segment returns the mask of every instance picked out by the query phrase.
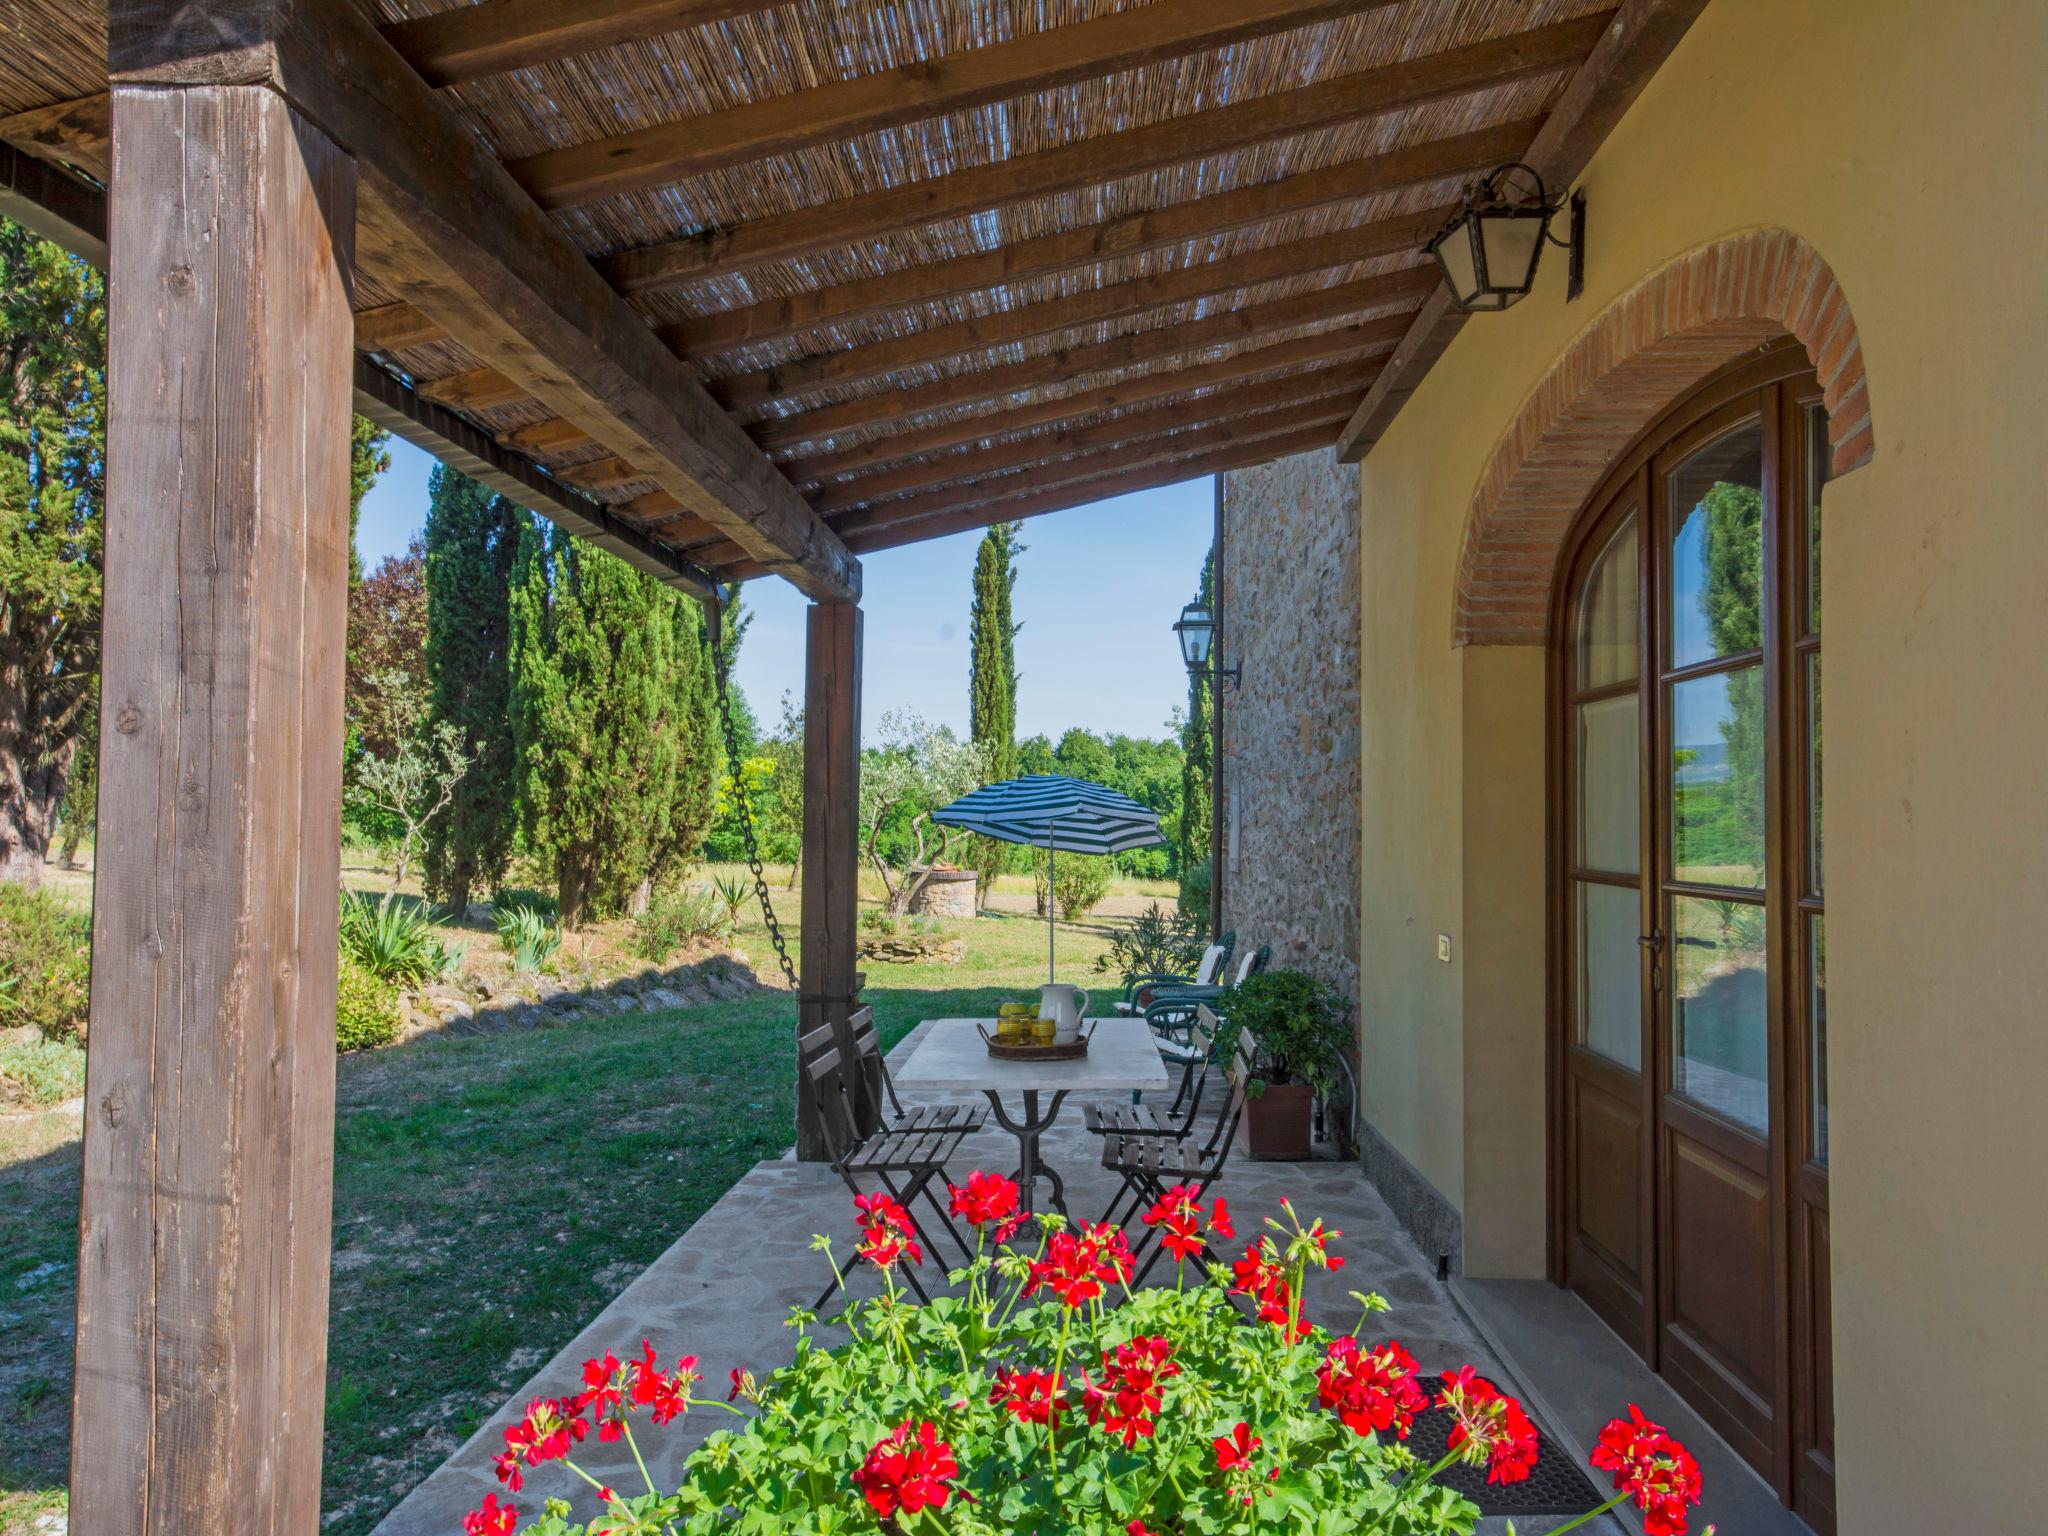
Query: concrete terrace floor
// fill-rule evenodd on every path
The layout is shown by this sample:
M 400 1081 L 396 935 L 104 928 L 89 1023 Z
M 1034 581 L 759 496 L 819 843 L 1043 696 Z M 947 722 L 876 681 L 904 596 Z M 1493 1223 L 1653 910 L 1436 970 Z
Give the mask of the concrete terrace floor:
M 830 1274 L 823 1259 L 808 1247 L 812 1233 L 830 1234 L 842 1259 L 852 1253 L 850 1195 L 830 1167 L 789 1159 L 758 1164 L 381 1522 L 373 1536 L 450 1536 L 487 1492 L 498 1490 L 489 1459 L 503 1444 L 503 1432 L 534 1396 L 566 1396 L 580 1389 L 580 1363 L 609 1349 L 624 1358 L 649 1339 L 665 1362 L 685 1353 L 699 1356 L 705 1395 L 716 1395 L 734 1366 L 765 1375 L 793 1358 L 793 1335 L 784 1323 L 792 1306 L 811 1306 Z M 1358 1319 L 1349 1291 L 1379 1291 L 1392 1305 L 1372 1333 L 1399 1338 L 1429 1373 L 1470 1363 L 1508 1390 L 1520 1389 L 1497 1355 L 1483 1342 L 1370 1183 L 1349 1163 L 1266 1164 L 1234 1159 L 1213 1191 L 1226 1197 L 1241 1238 L 1250 1236 L 1287 1196 L 1306 1219 L 1319 1215 L 1345 1235 L 1333 1248 L 1348 1261 L 1339 1274 L 1311 1274 L 1307 1315 L 1336 1332 L 1348 1331 Z M 1085 1132 L 1079 1095 L 1069 1099 L 1042 1143 L 1043 1156 L 1065 1177 L 1070 1211 L 1078 1218 L 1101 1216 L 1115 1183 L 1100 1167 L 1100 1141 Z M 697 1410 L 664 1429 L 636 1426 L 653 1478 L 664 1488 L 679 1481 L 683 1460 L 708 1433 L 739 1422 L 717 1410 Z M 529 1517 L 549 1495 L 570 1498 L 580 1520 L 597 1513 L 596 1501 L 561 1467 L 543 1467 L 516 1501 Z M 967 1142 L 951 1172 L 958 1181 L 976 1167 L 1009 1173 L 1016 1162 L 1016 1140 L 993 1126 Z M 591 1439 L 580 1448 L 579 1465 L 625 1489 L 643 1486 L 623 1444 L 604 1448 Z M 1515 1527 L 1527 1536 L 1540 1536 L 1565 1518 L 1521 1517 Z M 921 1025 L 890 1053 L 900 1065 L 923 1033 Z M 1585 1528 L 1596 1536 L 1615 1536 L 1626 1527 L 1605 1518 Z M 1149 1282 L 1172 1284 L 1170 1260 L 1161 1260 Z M 1482 1520 L 1485 1536 L 1502 1536 L 1506 1519 Z M 823 1328 L 819 1336 L 835 1342 L 843 1333 Z M 865 1276 L 853 1282 L 863 1295 L 872 1282 Z

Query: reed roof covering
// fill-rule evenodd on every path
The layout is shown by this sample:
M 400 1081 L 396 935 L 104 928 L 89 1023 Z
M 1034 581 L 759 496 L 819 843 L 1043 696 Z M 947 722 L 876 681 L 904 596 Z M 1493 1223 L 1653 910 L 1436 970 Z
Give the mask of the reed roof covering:
M 1331 444 L 1435 285 L 1419 249 L 1466 181 L 1523 154 L 1613 16 L 1608 0 L 670 0 L 581 0 L 536 33 L 537 0 L 374 0 L 369 9 L 392 42 L 855 553 Z M 765 568 L 720 528 L 684 508 L 651 471 L 538 402 L 433 318 L 402 302 L 393 275 L 366 261 L 358 281 L 359 344 L 439 401 L 716 573 L 746 577 Z M 105 87 L 104 14 L 74 0 L 0 0 L 0 106 L 0 137 L 93 172 L 89 99 Z

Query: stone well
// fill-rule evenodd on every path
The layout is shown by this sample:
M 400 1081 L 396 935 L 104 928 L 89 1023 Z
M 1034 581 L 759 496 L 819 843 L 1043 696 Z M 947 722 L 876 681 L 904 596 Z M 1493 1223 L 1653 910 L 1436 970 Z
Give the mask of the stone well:
M 910 903 L 909 911 L 941 918 L 973 918 L 976 914 L 976 874 L 970 870 L 939 869 L 933 872 L 927 882 Z

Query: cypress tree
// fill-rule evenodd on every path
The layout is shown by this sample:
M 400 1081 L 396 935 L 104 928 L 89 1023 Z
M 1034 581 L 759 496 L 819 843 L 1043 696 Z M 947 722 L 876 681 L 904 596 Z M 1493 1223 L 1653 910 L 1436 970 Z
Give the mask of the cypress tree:
M 637 894 L 672 880 L 697 851 L 710 820 L 717 767 L 708 658 L 700 606 L 602 551 L 589 549 L 535 523 L 521 532 L 510 601 L 511 710 L 516 760 L 515 799 L 526 846 L 555 869 L 562 920 L 567 926 L 628 911 Z
M 1190 673 L 1187 716 L 1183 731 L 1182 804 L 1177 867 L 1183 877 L 1207 863 L 1211 852 L 1213 712 L 1212 681 L 1206 673 Z M 1214 610 L 1214 552 L 1212 547 L 1203 566 L 1196 600 Z
M 428 890 L 461 917 L 477 885 L 500 883 L 513 847 L 515 829 L 509 647 L 511 576 L 525 519 L 514 505 L 458 471 L 439 466 L 432 471 L 425 535 L 426 632 L 424 654 L 428 685 L 428 726 L 453 725 L 470 764 L 444 813 L 429 823 L 425 869 Z
M 1020 523 L 1008 522 L 990 525 L 978 547 L 970 612 L 970 739 L 986 753 L 988 780 L 994 782 L 1017 776 L 1019 759 L 1015 738 L 1016 673 L 1014 640 L 1020 626 L 1013 620 L 1013 592 L 1016 575 L 1016 556 L 1024 550 L 1018 538 Z M 985 900 L 994 878 L 1009 863 L 1010 846 L 992 839 L 976 838 L 971 856 L 978 875 L 979 896 Z

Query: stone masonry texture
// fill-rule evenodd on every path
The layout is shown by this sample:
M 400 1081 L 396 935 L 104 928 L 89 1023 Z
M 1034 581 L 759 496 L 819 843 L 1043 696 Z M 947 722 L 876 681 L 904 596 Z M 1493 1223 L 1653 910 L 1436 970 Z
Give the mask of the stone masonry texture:
M 1240 948 L 1271 945 L 1273 966 L 1306 970 L 1328 981 L 1355 1005 L 1358 994 L 1360 880 L 1360 509 L 1357 471 L 1325 449 L 1226 474 L 1223 486 L 1223 549 L 1219 596 L 1224 664 L 1241 664 L 1244 681 L 1224 698 L 1224 780 L 1226 805 L 1225 925 L 1236 929 Z

